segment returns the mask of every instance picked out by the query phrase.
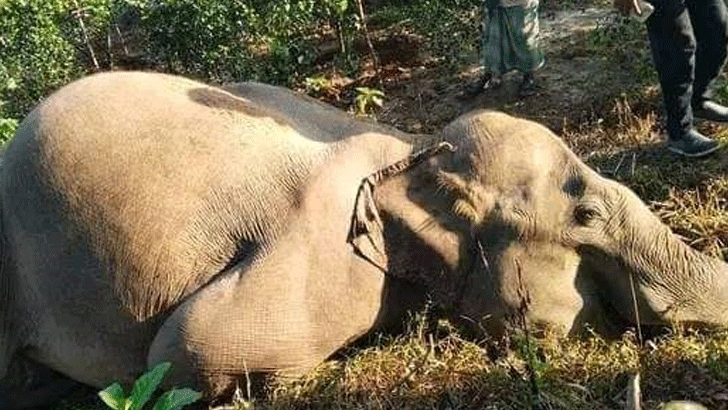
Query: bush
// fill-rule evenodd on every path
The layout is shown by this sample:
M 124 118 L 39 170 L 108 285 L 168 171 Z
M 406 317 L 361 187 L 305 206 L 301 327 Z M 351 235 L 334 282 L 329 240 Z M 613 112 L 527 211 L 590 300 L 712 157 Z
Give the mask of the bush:
M 273 2 L 256 0 L 168 0 L 148 3 L 141 8 L 142 24 L 147 36 L 147 53 L 165 66 L 166 71 L 189 74 L 217 82 L 251 79 L 280 84 L 290 84 L 293 80 L 310 74 L 315 54 L 309 36 L 315 27 L 332 22 L 336 24 L 347 19 L 347 2 L 339 0 L 286 0 Z
M 0 118 L 0 146 L 12 138 L 16 130 L 18 125 L 18 120 L 11 118 Z
M 4 103 L 0 108 L 0 117 L 19 118 L 43 96 L 48 92 L 82 73 L 82 69 L 76 63 L 76 49 L 64 34 L 68 28 L 68 11 L 65 0 L 10 0 L 0 4 L 0 98 Z
M 0 3 L 0 118 L 21 118 L 42 98 L 57 88 L 86 73 L 91 65 L 86 43 L 81 32 L 79 16 L 83 19 L 87 31 L 91 39 L 105 37 L 112 18 L 111 3 L 115 0 L 79 0 L 80 8 L 75 7 L 74 2 L 63 0 L 7 0 Z
M 311 75 L 317 58 L 316 40 L 334 33 L 338 38 L 340 53 L 335 63 L 349 72 L 356 63 L 352 43 L 362 24 L 353 0 L 64 0 L 0 0 L 0 118 L 20 119 L 41 99 L 57 88 L 91 71 L 122 67 L 130 61 L 155 70 L 182 74 L 210 82 L 223 82 L 251 80 L 290 86 Z M 474 38 L 460 39 L 448 34 L 454 29 L 441 21 L 455 21 L 461 25 L 471 26 L 474 22 L 451 18 L 456 9 L 473 8 L 477 0 L 456 0 L 453 4 L 439 0 L 419 0 L 406 7 L 382 6 L 378 13 L 398 20 L 425 21 L 415 24 L 422 31 L 434 30 L 432 37 L 439 48 L 451 50 L 453 63 L 476 43 Z M 136 53 L 116 62 L 121 55 L 112 43 L 118 43 L 121 31 Z
M 112 39 L 118 40 L 116 23 L 123 18 L 135 20 L 132 36 L 146 55 L 141 57 L 158 71 L 167 71 L 189 75 L 213 82 L 236 81 L 251 79 L 280 84 L 287 84 L 312 72 L 315 55 L 310 34 L 319 26 L 330 26 L 341 32 L 354 33 L 354 10 L 346 0 L 285 0 L 272 2 L 260 0 L 76 0 L 7 0 L 0 3 L 0 118 L 20 118 L 43 97 L 60 86 L 93 70 L 110 68 L 113 64 L 110 46 Z

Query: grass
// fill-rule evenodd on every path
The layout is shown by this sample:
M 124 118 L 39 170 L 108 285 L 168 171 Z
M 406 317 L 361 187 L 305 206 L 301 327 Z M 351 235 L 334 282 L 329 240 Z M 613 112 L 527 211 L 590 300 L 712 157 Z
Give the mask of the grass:
M 326 363 L 303 379 L 292 382 L 280 382 L 271 386 L 267 399 L 257 404 L 255 408 L 270 409 L 390 408 L 395 409 L 528 409 L 533 405 L 525 364 L 528 359 L 519 341 L 496 358 L 490 353 L 486 342 L 477 343 L 463 338 L 452 329 L 445 336 L 412 332 L 360 351 L 347 360 Z M 617 342 L 607 342 L 595 336 L 582 340 L 565 339 L 551 334 L 536 340 L 536 375 L 541 405 L 549 409 L 605 409 L 624 408 L 627 382 L 632 373 L 639 371 L 642 375 L 643 399 L 647 409 L 657 408 L 660 403 L 680 398 L 698 401 L 715 408 L 725 406 L 728 376 L 728 332 L 705 335 L 676 330 L 671 334 L 641 347 L 630 332 Z

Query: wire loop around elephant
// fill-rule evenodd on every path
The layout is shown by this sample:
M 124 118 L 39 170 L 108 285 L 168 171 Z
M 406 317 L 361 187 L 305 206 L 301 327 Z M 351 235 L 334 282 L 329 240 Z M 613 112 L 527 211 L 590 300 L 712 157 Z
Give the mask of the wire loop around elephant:
M 374 201 L 374 188 L 385 180 L 410 170 L 429 159 L 445 152 L 455 152 L 456 147 L 449 143 L 443 141 L 412 154 L 377 171 L 362 179 L 357 191 L 353 213 L 346 242 L 352 244 L 356 253 L 385 273 L 387 272 L 384 262 L 385 252 L 382 237 L 383 225 Z M 366 241 L 356 241 L 362 235 L 366 236 Z

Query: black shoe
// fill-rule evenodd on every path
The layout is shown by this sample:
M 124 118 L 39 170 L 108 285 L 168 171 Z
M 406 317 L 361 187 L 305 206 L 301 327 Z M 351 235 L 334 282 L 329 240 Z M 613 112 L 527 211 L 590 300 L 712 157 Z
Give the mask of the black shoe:
M 728 107 L 719 104 L 710 100 L 702 100 L 693 104 L 693 111 L 694 117 L 711 121 L 720 122 L 728 122 Z
M 465 91 L 462 95 L 462 97 L 473 98 L 477 96 L 496 82 L 493 73 L 486 73 L 477 80 L 467 86 Z
M 486 73 L 473 83 L 469 85 L 466 91 L 466 95 L 470 97 L 474 97 L 483 92 L 486 86 L 489 82 L 492 77 L 491 73 Z
M 523 98 L 523 97 L 527 97 L 535 95 L 538 93 L 539 87 L 534 77 L 533 73 L 527 73 L 523 75 L 523 79 L 519 87 L 519 96 Z
M 686 157 L 696 158 L 705 156 L 715 151 L 719 148 L 718 142 L 706 137 L 694 129 L 691 129 L 677 138 L 669 138 L 667 145 L 667 150 Z

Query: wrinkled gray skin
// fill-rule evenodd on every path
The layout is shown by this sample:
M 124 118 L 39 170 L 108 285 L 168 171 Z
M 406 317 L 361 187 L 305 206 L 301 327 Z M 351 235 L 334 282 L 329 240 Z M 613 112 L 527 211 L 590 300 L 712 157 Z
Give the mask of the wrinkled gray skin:
M 214 398 L 245 379 L 245 372 L 299 375 L 366 333 L 395 326 L 429 296 L 475 328 L 497 333 L 528 293 L 527 319 L 579 334 L 587 324 L 609 337 L 635 321 L 630 282 L 633 277 L 641 322 L 654 325 L 676 320 L 719 326 L 728 322 L 728 278 L 725 264 L 686 247 L 630 190 L 593 172 L 547 129 L 534 123 L 493 112 L 475 112 L 457 119 L 438 136 L 411 136 L 383 126 L 356 120 L 337 110 L 280 88 L 246 83 L 222 89 L 167 75 L 140 73 L 96 74 L 67 86 L 44 101 L 23 122 L 6 151 L 0 175 L 2 235 L 0 285 L 0 377 L 5 386 L 14 384 L 11 362 L 39 363 L 82 383 L 101 388 L 117 380 L 128 384 L 148 367 L 165 360 L 173 363 L 166 385 L 190 385 Z M 457 148 L 377 183 L 371 196 L 356 194 L 363 178 L 443 139 Z

